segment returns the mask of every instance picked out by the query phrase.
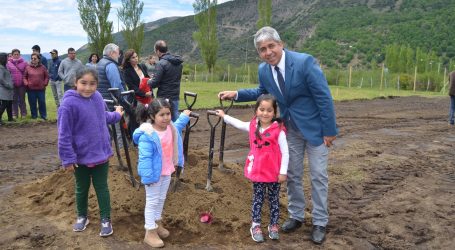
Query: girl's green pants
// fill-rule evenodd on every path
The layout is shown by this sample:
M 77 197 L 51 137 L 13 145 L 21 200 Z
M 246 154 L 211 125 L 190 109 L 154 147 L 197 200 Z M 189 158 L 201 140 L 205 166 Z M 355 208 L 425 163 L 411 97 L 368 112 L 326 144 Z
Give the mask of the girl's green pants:
M 88 202 L 88 195 L 90 186 L 92 182 L 95 190 L 98 202 L 100 213 L 100 218 L 110 218 L 110 195 L 107 181 L 108 175 L 109 165 L 109 161 L 95 166 L 90 168 L 85 165 L 80 165 L 76 168 L 74 173 L 76 181 L 75 186 L 76 204 L 77 212 L 78 216 L 87 216 Z

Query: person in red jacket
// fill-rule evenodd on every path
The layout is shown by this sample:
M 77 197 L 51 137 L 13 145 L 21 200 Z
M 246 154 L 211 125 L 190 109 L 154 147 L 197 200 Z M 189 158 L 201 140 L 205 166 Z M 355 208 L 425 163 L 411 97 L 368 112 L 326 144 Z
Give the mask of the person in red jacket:
M 31 57 L 31 63 L 26 68 L 24 74 L 24 84 L 27 89 L 28 100 L 30 108 L 32 119 L 37 119 L 37 102 L 40 115 L 41 119 L 47 120 L 47 115 L 45 97 L 45 90 L 48 84 L 49 78 L 47 70 L 41 63 L 40 60 L 41 55 L 37 53 L 33 53 Z
M 270 223 L 268 227 L 269 238 L 273 240 L 278 240 L 279 236 L 278 232 L 279 228 L 278 222 L 279 216 L 279 199 L 280 183 L 286 181 L 289 158 L 288 147 L 286 138 L 284 125 L 280 119 L 276 118 L 277 112 L 277 104 L 276 100 L 272 95 L 266 94 L 258 97 L 255 107 L 255 115 L 250 122 L 243 122 L 224 113 L 223 110 L 217 110 L 217 115 L 223 118 L 225 122 L 241 130 L 248 131 L 249 133 L 250 151 L 247 157 L 244 172 L 245 176 L 253 182 L 252 224 L 250 231 L 253 240 L 259 243 L 264 241 L 260 223 L 261 223 L 261 211 L 266 192 L 269 199 L 270 207 Z

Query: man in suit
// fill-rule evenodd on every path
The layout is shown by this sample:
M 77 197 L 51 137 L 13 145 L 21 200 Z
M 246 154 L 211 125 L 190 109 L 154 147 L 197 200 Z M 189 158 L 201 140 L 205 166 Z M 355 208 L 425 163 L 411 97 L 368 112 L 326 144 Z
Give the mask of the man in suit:
M 333 102 L 327 82 L 316 60 L 310 55 L 286 50 L 277 31 L 270 27 L 263 27 L 254 35 L 254 43 L 260 57 L 264 62 L 258 67 L 259 87 L 250 89 L 242 89 L 238 91 L 222 91 L 217 95 L 223 99 L 234 99 L 239 102 L 256 100 L 262 94 L 269 93 L 275 96 L 279 106 L 281 118 L 285 121 L 287 132 L 287 138 L 290 156 L 288 171 L 287 188 L 289 217 L 282 226 L 282 232 L 293 232 L 301 226 L 304 220 L 305 200 L 303 189 L 303 161 L 305 151 L 308 155 L 312 194 L 313 208 L 312 212 L 313 220 L 312 241 L 317 244 L 321 244 L 325 238 L 328 219 L 328 177 L 327 170 L 329 149 L 336 137 L 337 132 Z

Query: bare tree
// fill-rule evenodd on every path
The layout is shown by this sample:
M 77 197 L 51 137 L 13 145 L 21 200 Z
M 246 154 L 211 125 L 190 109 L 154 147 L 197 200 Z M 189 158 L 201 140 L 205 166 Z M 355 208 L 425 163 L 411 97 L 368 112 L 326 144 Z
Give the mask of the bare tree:
M 111 7 L 110 0 L 77 0 L 78 4 L 78 8 L 81 20 L 80 21 L 83 28 L 87 33 L 88 37 L 88 42 L 90 51 L 98 53 L 100 55 L 102 54 L 104 46 L 109 43 L 113 42 L 113 38 L 112 34 L 113 28 L 113 21 L 108 21 L 108 17 Z
M 195 21 L 200 30 L 193 33 L 193 38 L 198 44 L 201 51 L 202 56 L 205 62 L 210 73 L 211 73 L 215 65 L 217 59 L 217 55 L 219 43 L 217 36 L 216 16 L 217 16 L 216 10 L 217 0 L 212 1 L 210 0 L 196 0 L 193 4 L 195 14 Z
M 118 11 L 118 16 L 124 25 L 124 30 L 121 32 L 129 48 L 135 49 L 136 53 L 140 54 L 143 42 L 144 34 L 144 23 L 140 19 L 143 9 L 144 3 L 138 0 L 122 0 L 122 7 Z

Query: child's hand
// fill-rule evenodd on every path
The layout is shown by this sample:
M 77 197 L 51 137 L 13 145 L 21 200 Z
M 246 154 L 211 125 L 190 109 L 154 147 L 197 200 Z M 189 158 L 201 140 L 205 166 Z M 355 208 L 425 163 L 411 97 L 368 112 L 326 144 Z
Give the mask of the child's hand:
M 220 117 L 224 118 L 225 114 L 226 113 L 222 110 L 218 109 L 217 111 L 216 109 L 216 115 Z
M 124 113 L 123 108 L 122 106 L 115 106 L 115 112 L 119 113 L 122 117 Z
M 190 110 L 184 110 L 181 112 L 188 116 L 190 116 L 191 112 Z
M 74 172 L 75 170 L 75 164 L 72 164 L 66 167 L 65 168 L 66 171 L 70 172 Z
M 278 182 L 281 183 L 285 182 L 287 179 L 287 175 L 282 175 L 281 173 L 278 177 Z

